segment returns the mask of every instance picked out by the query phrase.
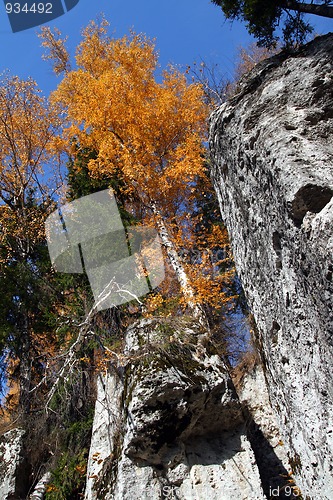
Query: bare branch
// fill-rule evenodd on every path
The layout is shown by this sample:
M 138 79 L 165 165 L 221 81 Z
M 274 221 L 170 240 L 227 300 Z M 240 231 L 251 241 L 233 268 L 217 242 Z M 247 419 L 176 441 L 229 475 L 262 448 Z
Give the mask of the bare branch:
M 77 353 L 81 348 L 85 339 L 90 335 L 95 334 L 91 329 L 91 322 L 95 315 L 99 310 L 99 306 L 109 297 L 111 293 L 126 293 L 136 300 L 142 305 L 142 303 L 136 295 L 122 287 L 121 287 L 115 282 L 113 277 L 105 288 L 99 295 L 97 301 L 90 310 L 83 322 L 78 325 L 79 331 L 77 338 L 66 352 L 58 356 L 58 358 L 62 357 L 66 357 L 66 358 L 62 366 L 56 374 L 56 379 L 51 388 L 48 394 L 45 406 L 47 412 L 50 408 L 50 403 L 62 382 L 67 382 L 77 362 Z M 46 382 L 48 375 L 46 372 L 46 375 L 36 388 Z M 118 357 L 115 353 L 101 344 L 105 350 Z

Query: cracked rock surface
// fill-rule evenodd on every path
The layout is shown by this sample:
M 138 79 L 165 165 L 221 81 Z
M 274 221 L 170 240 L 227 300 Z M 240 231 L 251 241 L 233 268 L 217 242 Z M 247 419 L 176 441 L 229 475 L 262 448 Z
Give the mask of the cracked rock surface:
M 16 478 L 23 472 L 19 469 L 23 461 L 22 452 L 22 439 L 24 435 L 24 430 L 16 428 L 9 431 L 2 435 L 0 439 L 0 455 L 1 459 L 0 470 L 0 499 L 5 500 L 18 499 L 23 498 L 23 493 L 20 488 L 20 485 Z
M 210 144 L 212 159 L 212 176 L 223 216 L 231 238 L 236 266 L 258 328 L 257 341 L 264 362 L 270 397 L 279 421 L 284 440 L 289 445 L 289 456 L 304 497 L 332 499 L 333 485 L 333 410 L 332 406 L 333 290 L 333 133 L 333 34 L 328 34 L 313 41 L 292 55 L 278 55 L 259 64 L 241 83 L 239 93 L 212 114 L 210 130 Z
M 88 469 L 86 500 L 103 498 L 120 500 L 174 498 L 186 500 L 207 498 L 219 500 L 264 499 L 259 473 L 254 454 L 246 434 L 245 424 L 240 403 L 228 373 L 219 357 L 213 353 L 203 352 L 198 356 L 195 347 L 197 336 L 196 327 L 144 320 L 127 331 L 125 354 L 126 360 L 121 369 L 100 376 Z

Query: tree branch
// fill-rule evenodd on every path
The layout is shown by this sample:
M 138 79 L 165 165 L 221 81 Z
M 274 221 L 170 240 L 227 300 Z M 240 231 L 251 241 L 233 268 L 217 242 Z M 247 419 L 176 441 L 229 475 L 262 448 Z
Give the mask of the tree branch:
M 320 16 L 329 18 L 333 18 L 333 6 L 326 3 L 319 4 L 309 3 L 298 2 L 293 0 L 286 0 L 282 2 L 282 8 L 287 9 L 294 10 L 301 13 L 312 14 Z
M 130 297 L 137 300 L 142 306 L 142 303 L 137 296 L 128 290 L 119 286 L 112 277 L 109 283 L 99 295 L 97 301 L 90 310 L 83 322 L 78 325 L 79 328 L 79 332 L 76 339 L 67 351 L 59 356 L 57 357 L 64 357 L 66 358 L 62 366 L 56 374 L 56 378 L 47 396 L 47 400 L 45 406 L 47 412 L 50 408 L 50 404 L 52 399 L 62 382 L 66 382 L 69 378 L 77 362 L 77 353 L 81 348 L 85 339 L 92 333 L 90 329 L 91 322 L 94 316 L 99 311 L 99 305 L 113 292 L 129 294 Z M 46 381 L 47 377 L 47 372 L 45 376 L 38 386 Z M 117 355 L 112 351 L 106 348 L 111 354 Z

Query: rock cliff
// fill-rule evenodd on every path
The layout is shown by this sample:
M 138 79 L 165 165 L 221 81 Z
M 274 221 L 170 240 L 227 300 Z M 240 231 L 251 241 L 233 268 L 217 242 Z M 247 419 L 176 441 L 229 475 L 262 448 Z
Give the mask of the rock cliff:
M 213 500 L 264 500 L 274 494 L 280 498 L 297 498 L 290 484 L 292 471 L 271 406 L 262 367 L 256 363 L 237 367 L 233 379 L 212 342 L 198 342 L 202 329 L 190 318 L 157 318 L 139 321 L 126 331 L 124 351 L 109 361 L 97 378 L 97 392 L 86 475 L 84 500 L 176 499 L 185 500 L 198 500 L 206 497 Z M 43 461 L 31 483 L 29 479 L 30 453 L 24 442 L 24 430 L 14 429 L 1 436 L 0 449 L 4 459 L 0 471 L 1 500 L 44 499 L 46 491 L 52 492 L 46 498 L 58 498 L 59 485 L 53 484 L 61 475 L 61 470 L 52 468 L 49 460 Z M 68 484 L 69 477 L 64 470 L 64 482 Z
M 211 117 L 210 144 L 212 159 L 212 175 L 223 217 L 230 234 L 236 266 L 257 325 L 256 341 L 261 352 L 271 400 L 279 421 L 279 425 L 289 450 L 289 461 L 295 473 L 304 498 L 333 499 L 333 409 L 332 405 L 333 289 L 333 198 L 333 34 L 316 39 L 292 55 L 280 54 L 256 66 L 241 84 L 237 95 L 218 109 Z
M 95 416 L 88 467 L 88 475 L 85 499 L 117 499 L 121 500 L 170 498 L 187 499 L 209 498 L 219 500 L 264 499 L 259 472 L 251 445 L 247 437 L 246 424 L 241 405 L 227 371 L 217 354 L 203 350 L 199 354 L 195 348 L 198 335 L 194 326 L 146 320 L 132 327 L 127 334 L 125 354 L 126 360 L 121 369 L 99 376 Z
M 260 64 L 243 80 L 238 94 L 212 114 L 210 138 L 212 158 L 212 175 L 223 215 L 231 236 L 236 265 L 256 323 L 255 338 L 262 362 L 246 361 L 235 369 L 232 378 L 223 358 L 190 317 L 143 319 L 129 327 L 125 335 L 125 348 L 104 365 L 106 370 L 97 375 L 97 391 L 86 479 L 83 465 L 73 467 L 80 475 L 80 493 L 87 500 L 177 499 L 184 500 L 258 500 L 271 498 L 333 499 L 332 459 L 333 439 L 332 379 L 331 375 L 333 319 L 332 295 L 333 143 L 331 139 L 333 127 L 333 34 L 315 40 L 294 54 L 280 54 Z M 42 499 L 47 491 L 56 494 L 54 464 L 49 456 L 39 458 L 41 463 L 32 480 L 30 451 L 24 438 L 29 431 L 27 424 L 25 430 L 13 429 L 1 436 L 0 500 Z M 89 419 L 88 440 L 89 446 L 91 423 Z

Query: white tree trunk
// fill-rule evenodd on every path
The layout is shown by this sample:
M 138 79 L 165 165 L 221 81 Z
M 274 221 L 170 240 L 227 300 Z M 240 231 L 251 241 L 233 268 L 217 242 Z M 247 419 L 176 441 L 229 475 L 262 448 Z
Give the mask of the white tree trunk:
M 30 336 L 27 312 L 23 310 L 21 321 L 21 329 L 20 333 L 21 339 L 21 350 L 20 354 L 19 377 L 19 403 L 24 414 L 28 414 L 30 410 L 30 393 L 31 377 L 30 340 Z
M 172 241 L 160 211 L 157 207 L 155 202 L 150 200 L 150 207 L 153 213 L 157 227 L 157 230 L 162 243 L 166 250 L 168 257 L 177 277 L 188 306 L 190 308 L 193 315 L 198 321 L 200 325 L 208 331 L 209 331 L 209 325 L 205 313 L 195 299 L 195 292 L 186 273 L 181 259 Z
M 48 473 L 45 473 L 37 484 L 33 492 L 28 499 L 33 500 L 43 500 L 46 492 L 46 488 L 51 479 L 51 475 L 50 472 L 46 472 Z

